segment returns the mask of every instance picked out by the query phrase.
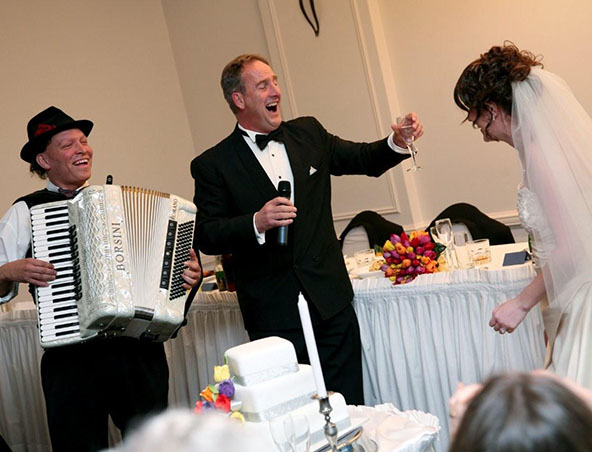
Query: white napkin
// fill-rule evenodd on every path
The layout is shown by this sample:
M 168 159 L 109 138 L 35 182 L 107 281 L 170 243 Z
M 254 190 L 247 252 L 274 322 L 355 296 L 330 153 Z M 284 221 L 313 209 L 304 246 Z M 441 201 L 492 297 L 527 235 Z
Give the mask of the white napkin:
M 362 406 L 349 407 L 353 423 L 356 418 L 365 418 L 369 419 L 364 424 L 364 434 L 378 443 L 379 451 L 392 452 L 409 452 L 428 451 L 436 440 L 440 427 L 438 418 L 430 414 L 415 410 L 402 412 L 389 403 L 378 405 L 374 408 Z

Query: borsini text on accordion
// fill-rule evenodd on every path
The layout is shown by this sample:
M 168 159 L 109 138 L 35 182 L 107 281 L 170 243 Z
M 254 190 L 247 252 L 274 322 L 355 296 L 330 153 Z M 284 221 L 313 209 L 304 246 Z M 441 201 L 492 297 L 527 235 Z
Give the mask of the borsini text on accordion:
M 35 291 L 41 346 L 50 347 L 74 343 L 105 335 L 122 335 L 161 341 L 168 339 L 183 322 L 187 292 L 183 287 L 182 274 L 192 246 L 196 209 L 194 204 L 174 195 L 141 188 L 111 185 L 94 185 L 86 188 L 73 199 L 38 205 L 31 209 L 33 257 L 51 262 L 57 272 L 57 278 L 46 287 L 37 287 Z

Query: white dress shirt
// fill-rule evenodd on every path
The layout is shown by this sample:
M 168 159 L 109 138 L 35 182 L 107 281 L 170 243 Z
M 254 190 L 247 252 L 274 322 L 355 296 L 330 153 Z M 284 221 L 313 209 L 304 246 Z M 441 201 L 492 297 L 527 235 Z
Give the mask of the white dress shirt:
M 284 144 L 273 140 L 262 150 L 256 145 L 256 135 L 261 134 L 247 129 L 238 124 L 239 129 L 246 133 L 243 138 L 275 187 L 277 187 L 280 181 L 286 181 L 290 182 L 290 186 L 293 187 L 293 175 L 286 149 Z M 387 142 L 390 148 L 401 154 L 409 154 L 409 150 L 397 146 L 394 140 L 394 133 L 390 133 Z M 258 231 L 255 222 L 256 212 L 253 216 L 253 226 L 256 237 L 259 244 L 265 244 L 265 232 L 261 233 Z M 294 191 L 295 191 L 292 187 L 290 201 L 295 204 Z

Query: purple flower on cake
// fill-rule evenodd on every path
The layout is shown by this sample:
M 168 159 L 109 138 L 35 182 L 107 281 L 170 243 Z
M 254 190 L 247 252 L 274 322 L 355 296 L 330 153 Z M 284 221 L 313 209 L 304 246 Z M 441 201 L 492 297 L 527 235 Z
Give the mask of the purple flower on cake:
M 231 418 L 244 422 L 244 418 L 240 412 L 236 411 L 232 411 L 231 400 L 235 393 L 235 389 L 234 384 L 230 376 L 229 365 L 215 366 L 214 373 L 214 379 L 217 383 L 208 385 L 199 393 L 203 400 L 198 401 L 195 405 L 194 412 L 198 413 L 210 410 L 216 410 L 229 413 Z
M 229 398 L 233 397 L 235 390 L 232 380 L 227 379 L 223 381 L 218 384 L 218 390 L 219 394 L 221 394 Z

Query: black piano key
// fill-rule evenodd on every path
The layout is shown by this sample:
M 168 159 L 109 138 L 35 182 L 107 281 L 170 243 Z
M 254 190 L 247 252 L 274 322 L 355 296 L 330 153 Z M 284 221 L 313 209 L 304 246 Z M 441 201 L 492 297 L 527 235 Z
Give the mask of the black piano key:
M 71 262 L 72 260 L 71 258 L 67 257 L 64 258 L 50 259 L 47 261 L 52 264 L 57 264 L 65 262 Z M 64 254 L 60 255 L 63 256 L 63 255 Z
M 52 284 L 50 287 L 52 290 L 70 286 L 73 285 L 73 282 L 60 282 L 62 283 Z

